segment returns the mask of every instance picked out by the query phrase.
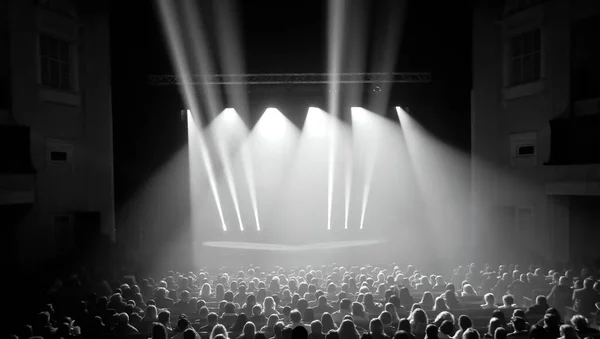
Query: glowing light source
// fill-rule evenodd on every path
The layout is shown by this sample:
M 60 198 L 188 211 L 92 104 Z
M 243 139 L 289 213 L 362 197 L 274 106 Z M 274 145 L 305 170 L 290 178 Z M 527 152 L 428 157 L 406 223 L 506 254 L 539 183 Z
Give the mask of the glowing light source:
M 281 140 L 284 136 L 285 130 L 285 118 L 281 112 L 277 109 L 273 108 L 267 108 L 261 117 L 257 124 L 259 127 L 259 133 L 265 138 L 272 141 L 277 141 Z
M 305 121 L 304 130 L 306 133 L 310 133 L 310 135 L 321 137 L 327 135 L 329 128 L 329 118 L 326 112 L 318 108 L 310 107 Z

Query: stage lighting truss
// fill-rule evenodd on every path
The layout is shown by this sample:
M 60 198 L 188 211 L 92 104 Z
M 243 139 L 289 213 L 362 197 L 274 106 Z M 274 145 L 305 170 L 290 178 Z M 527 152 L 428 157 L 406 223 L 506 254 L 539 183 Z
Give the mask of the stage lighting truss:
M 431 81 L 431 73 L 404 73 L 341 73 L 337 74 L 319 73 L 301 73 L 297 74 L 293 73 L 263 74 L 227 74 L 205 75 L 188 75 L 183 77 L 179 77 L 171 74 L 155 75 L 148 75 L 149 84 L 157 86 L 186 84 L 199 85 L 267 85 L 290 84 L 325 84 L 338 83 L 342 84 L 397 83 L 427 83 Z

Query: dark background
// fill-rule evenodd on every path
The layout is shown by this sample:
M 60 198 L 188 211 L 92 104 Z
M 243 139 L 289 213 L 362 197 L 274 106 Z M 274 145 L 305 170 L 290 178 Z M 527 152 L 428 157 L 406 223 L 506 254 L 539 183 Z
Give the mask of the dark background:
M 186 108 L 177 86 L 149 86 L 147 80 L 149 74 L 174 73 L 154 1 L 132 2 L 113 1 L 111 19 L 114 148 L 115 166 L 115 194 L 117 213 L 117 228 L 124 227 L 119 217 L 122 206 L 133 197 L 153 173 L 168 161 L 187 141 L 186 123 L 180 117 L 180 110 Z M 416 72 L 431 72 L 434 81 L 427 84 L 395 84 L 390 99 L 387 117 L 394 119 L 392 107 L 398 105 L 410 108 L 411 114 L 435 135 L 450 144 L 466 152 L 470 149 L 471 31 L 471 2 L 467 1 L 408 0 L 404 25 L 395 71 Z M 240 22 L 245 70 L 249 73 L 280 73 L 327 72 L 327 1 L 245 1 L 240 2 L 236 15 Z M 250 94 L 250 108 L 255 117 L 264 111 L 264 105 L 276 106 L 295 123 L 300 124 L 313 100 L 325 103 L 326 94 L 314 99 L 316 93 L 325 93 L 324 87 L 312 91 L 311 98 L 304 100 L 301 94 L 288 94 L 286 98 L 265 97 L 264 90 L 258 89 Z M 380 19 L 394 0 L 366 1 L 370 23 L 366 33 L 371 46 L 385 28 Z M 210 2 L 199 1 L 200 6 L 210 6 Z M 288 97 L 294 97 L 291 105 Z

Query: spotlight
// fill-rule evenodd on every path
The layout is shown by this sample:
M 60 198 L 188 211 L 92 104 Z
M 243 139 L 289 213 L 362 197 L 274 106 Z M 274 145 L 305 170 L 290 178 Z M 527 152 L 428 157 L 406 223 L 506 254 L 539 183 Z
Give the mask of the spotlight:
M 269 140 L 276 141 L 280 140 L 283 138 L 285 130 L 285 118 L 282 113 L 278 110 L 274 108 L 267 108 L 264 113 L 259 122 L 259 131 L 263 137 Z

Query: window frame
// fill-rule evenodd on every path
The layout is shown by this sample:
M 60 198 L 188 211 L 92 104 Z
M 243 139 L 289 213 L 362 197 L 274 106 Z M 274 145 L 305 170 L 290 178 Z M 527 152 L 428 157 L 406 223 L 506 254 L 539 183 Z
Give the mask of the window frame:
M 507 78 L 508 77 L 507 81 L 508 87 L 513 87 L 537 82 L 542 80 L 542 62 L 543 57 L 542 48 L 542 31 L 541 27 L 534 27 L 534 28 L 513 33 L 508 38 L 508 52 L 506 55 Z M 538 73 L 537 77 L 534 76 L 531 80 L 525 79 L 524 62 L 525 58 L 529 56 L 533 59 L 532 61 L 535 66 L 535 59 L 536 54 L 539 55 L 539 68 L 537 69 Z M 523 50 L 523 38 L 528 34 L 533 34 L 532 41 L 532 48 L 530 52 L 526 53 Z M 515 82 L 514 73 L 514 68 L 515 60 L 519 60 L 521 70 L 519 79 Z M 521 53 L 515 57 L 514 50 L 515 52 L 515 45 L 513 45 L 514 40 L 519 38 L 521 39 Z M 537 49 L 535 47 L 535 36 L 539 31 L 539 45 Z M 533 72 L 535 75 L 535 68 L 534 66 Z
M 546 30 L 544 24 L 544 13 L 545 7 L 543 2 L 531 8 L 522 11 L 505 18 L 501 21 L 503 52 L 503 58 L 502 62 L 503 68 L 503 78 L 502 97 L 504 101 L 533 95 L 541 93 L 544 89 L 546 76 Z M 540 30 L 540 76 L 538 80 L 531 82 L 516 84 L 511 84 L 512 57 L 511 42 L 511 38 L 536 29 Z
M 74 59 L 75 60 L 74 46 L 73 42 L 56 35 L 42 31 L 38 33 L 38 62 L 39 66 L 38 71 L 39 83 L 41 86 L 55 90 L 67 92 L 76 92 L 75 69 Z M 43 67 L 44 59 L 52 59 L 59 64 L 59 69 L 58 86 L 50 84 L 45 84 L 43 80 Z M 66 44 L 68 49 L 67 53 L 68 55 L 68 59 L 66 63 L 68 67 L 69 77 L 69 83 L 67 88 L 61 87 L 62 76 L 60 67 L 64 62 L 61 60 L 60 45 L 62 43 Z M 58 58 L 54 58 L 50 56 L 46 56 L 42 55 L 42 38 L 47 38 L 52 40 L 56 40 L 58 45 Z

